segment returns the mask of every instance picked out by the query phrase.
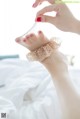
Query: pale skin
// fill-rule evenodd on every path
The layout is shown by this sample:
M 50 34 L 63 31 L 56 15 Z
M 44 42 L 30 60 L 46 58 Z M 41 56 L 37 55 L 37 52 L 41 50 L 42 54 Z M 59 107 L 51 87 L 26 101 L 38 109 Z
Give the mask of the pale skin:
M 45 60 L 41 62 L 44 66 L 49 72 L 52 77 L 53 82 L 55 86 L 56 91 L 59 98 L 59 100 L 61 105 L 62 115 L 61 119 L 80 119 L 80 97 L 75 88 L 72 82 L 71 81 L 68 70 L 67 61 L 65 56 L 57 49 L 56 51 L 55 49 L 51 56 L 46 59 Z M 38 17 L 41 17 L 41 22 L 46 22 L 50 23 L 54 25 L 59 29 L 63 31 L 76 33 L 79 34 L 80 34 L 80 21 L 77 20 L 72 14 L 68 8 L 65 4 L 54 4 L 55 2 L 55 0 L 36 0 L 34 4 L 33 3 L 33 7 L 37 7 L 37 6 L 45 1 L 48 1 L 51 5 L 48 6 L 39 11 L 36 16 L 36 22 Z M 17 42 L 22 45 L 29 49 L 31 51 L 33 51 L 40 47 L 49 41 L 49 38 L 48 40 L 40 30 L 37 35 L 35 34 L 30 34 L 26 36 L 24 37 L 26 38 L 17 38 L 16 41 Z M 54 11 L 56 12 L 56 16 L 54 17 L 45 15 L 46 12 L 52 12 L 50 11 Z
M 51 5 L 45 7 L 39 11 L 37 12 L 36 19 L 37 22 L 46 22 L 50 23 L 54 25 L 59 29 L 66 32 L 71 32 L 75 33 L 80 34 L 80 21 L 75 18 L 67 6 L 63 3 L 59 4 L 55 4 L 55 0 L 36 0 L 33 5 L 34 8 L 38 6 L 39 4 L 44 2 L 45 1 L 49 2 Z M 54 11 L 56 12 L 56 16 L 55 17 L 51 16 L 45 15 L 45 13 L 50 12 L 51 12 Z M 41 21 L 37 21 L 38 16 L 39 17 L 41 17 Z
M 80 104 L 80 97 L 75 88 L 73 84 L 70 79 L 68 69 L 66 57 L 57 49 L 55 50 L 54 51 L 51 56 L 41 62 L 44 66 L 49 72 L 52 77 L 53 82 L 55 86 L 57 94 L 59 98 L 60 103 L 61 105 L 62 115 L 61 119 L 80 119 L 80 108 L 79 110 Z M 33 51 L 40 47 L 49 41 L 49 39 L 45 37 L 42 31 L 39 31 L 37 35 L 35 34 L 30 34 L 26 36 L 24 37 L 26 38 L 18 38 L 17 37 L 16 42 L 24 46 L 30 50 L 31 51 Z

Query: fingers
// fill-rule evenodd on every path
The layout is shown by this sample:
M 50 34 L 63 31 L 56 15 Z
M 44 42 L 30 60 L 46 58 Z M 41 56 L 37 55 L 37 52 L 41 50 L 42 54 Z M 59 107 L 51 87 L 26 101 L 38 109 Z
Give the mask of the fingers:
M 41 3 L 43 3 L 41 2 L 45 0 L 36 0 L 32 6 L 33 7 L 35 8 L 36 7 Z
M 24 46 L 21 38 L 19 37 L 15 39 L 16 42 L 21 45 Z
M 44 2 L 45 1 L 47 1 L 51 4 L 55 3 L 55 0 L 36 0 L 32 6 L 33 7 L 35 8 L 36 7 L 40 4 Z
M 32 33 L 29 35 L 29 39 L 28 38 L 27 40 L 27 35 L 26 38 L 26 42 L 25 42 L 26 44 L 28 40 L 29 40 L 29 43 L 30 41 L 32 45 L 33 44 L 37 41 L 37 36 L 35 34 Z
M 38 37 L 40 41 L 42 40 L 43 42 L 44 38 L 44 35 L 42 31 L 38 31 Z
M 37 13 L 36 17 L 37 15 L 37 17 L 46 13 L 49 12 L 55 11 L 58 12 L 59 8 L 57 4 L 53 4 L 55 5 L 50 5 L 46 7 L 45 7 L 38 12 Z
M 47 22 L 55 25 L 56 27 L 57 21 L 57 16 L 60 10 L 60 5 L 58 4 L 53 4 L 55 5 L 50 5 L 44 8 L 37 13 L 37 17 L 35 21 L 38 22 Z M 42 15 L 48 12 L 53 12 L 51 11 L 56 11 L 56 16 L 54 17 L 46 15 Z
M 21 45 L 27 48 L 31 51 L 33 51 L 38 48 L 40 47 L 49 41 L 44 35 L 42 31 L 38 31 L 38 33 L 36 34 L 32 33 L 28 35 L 27 35 L 24 37 L 20 37 L 16 38 L 16 42 Z
M 56 27 L 57 21 L 57 17 L 54 17 L 46 15 L 43 15 L 39 17 L 35 20 L 38 22 L 47 22 L 55 25 Z
M 21 45 L 25 47 L 27 47 L 30 42 L 25 44 L 26 38 L 23 38 L 19 37 L 15 39 L 16 42 Z M 28 42 L 28 41 L 27 40 L 27 42 Z
M 42 45 L 44 42 L 44 44 L 48 42 L 49 39 L 46 37 L 42 31 L 38 31 L 38 38 Z
M 47 0 L 49 3 L 54 4 L 55 2 L 55 0 Z
M 19 37 L 15 39 L 16 42 L 21 45 L 27 47 L 31 45 L 32 44 L 34 44 L 39 41 L 41 42 L 41 39 L 43 42 L 44 38 L 44 35 L 42 31 L 38 31 L 38 35 L 32 33 L 28 35 L 27 35 L 23 38 Z

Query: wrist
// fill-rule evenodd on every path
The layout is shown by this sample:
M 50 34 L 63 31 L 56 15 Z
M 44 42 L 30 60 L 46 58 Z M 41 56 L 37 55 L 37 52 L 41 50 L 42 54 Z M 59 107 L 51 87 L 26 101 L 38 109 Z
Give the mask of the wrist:
M 52 75 L 56 78 L 60 77 L 58 78 L 62 77 L 61 78 L 65 75 L 68 74 L 68 66 L 65 59 L 63 58 L 65 57 L 61 57 L 60 59 L 60 53 L 56 52 L 54 52 L 51 56 L 45 59 L 42 63 L 47 69 L 50 73 Z M 57 54 L 57 55 L 56 56 L 56 54 Z

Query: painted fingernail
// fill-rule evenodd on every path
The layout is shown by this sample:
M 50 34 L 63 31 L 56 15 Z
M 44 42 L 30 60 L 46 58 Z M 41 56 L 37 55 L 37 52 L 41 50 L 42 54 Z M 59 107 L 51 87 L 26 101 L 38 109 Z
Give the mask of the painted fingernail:
M 16 42 L 20 42 L 20 38 L 16 38 L 15 40 Z
M 41 16 L 40 18 L 39 16 L 36 20 L 37 22 L 41 22 L 42 20 Z
M 30 36 L 26 36 L 27 40 L 29 37 Z
M 39 31 L 39 34 L 43 33 L 41 32 L 43 31 Z
M 35 3 L 31 6 L 35 8 L 36 6 L 37 8 L 37 4 Z
M 33 34 L 30 34 L 30 37 L 33 37 Z
M 34 4 L 31 6 L 34 7 L 36 5 Z
M 23 39 L 23 42 L 26 42 L 26 39 Z
M 41 2 L 39 5 L 41 5 L 43 3 Z

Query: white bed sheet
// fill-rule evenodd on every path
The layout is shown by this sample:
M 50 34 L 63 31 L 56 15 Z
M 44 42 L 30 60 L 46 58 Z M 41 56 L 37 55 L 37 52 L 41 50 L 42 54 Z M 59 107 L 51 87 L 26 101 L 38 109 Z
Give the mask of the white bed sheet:
M 37 62 L 32 63 L 30 62 L 17 59 L 18 60 L 12 59 L 11 60 L 7 59 L 9 60 L 4 60 L 0 61 L 0 115 L 1 117 L 2 113 L 6 113 L 6 118 L 9 119 L 60 119 L 60 108 L 58 100 L 55 89 L 50 76 L 46 69 L 40 64 Z M 79 81 L 80 75 L 80 70 L 78 69 L 72 69 L 74 68 L 70 69 L 70 73 L 71 77 L 74 81 L 78 90 L 79 92 L 80 90 L 80 79 Z

